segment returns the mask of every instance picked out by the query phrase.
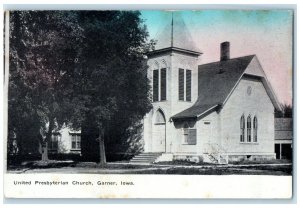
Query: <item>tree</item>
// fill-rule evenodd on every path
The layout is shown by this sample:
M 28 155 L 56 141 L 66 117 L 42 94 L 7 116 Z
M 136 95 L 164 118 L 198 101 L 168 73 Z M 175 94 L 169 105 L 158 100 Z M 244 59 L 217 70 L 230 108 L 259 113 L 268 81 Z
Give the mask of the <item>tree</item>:
M 291 105 L 285 104 L 283 106 L 283 111 L 284 117 L 288 118 L 292 118 L 293 116 L 293 109 Z
M 78 17 L 76 12 L 54 11 L 15 11 L 11 13 L 10 26 L 10 61 L 9 106 L 9 128 L 16 131 L 18 139 L 24 136 L 26 125 L 34 125 L 34 130 L 29 132 L 39 138 L 42 145 L 42 160 L 47 161 L 48 159 L 47 145 L 51 138 L 52 132 L 55 128 L 59 128 L 64 124 L 71 120 L 72 114 L 72 110 L 79 104 L 74 102 L 76 100 L 73 88 L 74 69 L 78 66 L 77 60 L 80 55 L 80 46 L 82 39 L 82 30 L 77 22 Z M 46 135 L 43 139 L 40 134 L 40 129 L 44 129 Z
M 289 104 L 281 104 L 282 109 L 283 110 L 279 111 L 275 109 L 275 117 L 278 118 L 284 117 L 285 118 L 292 118 L 293 116 L 293 109 L 291 105 Z
M 145 26 L 140 18 L 140 13 L 136 11 L 103 11 L 101 12 L 80 12 L 80 23 L 85 32 L 85 46 L 82 53 L 82 60 L 80 70 L 77 74 L 78 78 L 77 92 L 85 102 L 83 110 L 86 120 L 92 118 L 99 131 L 98 134 L 100 162 L 102 166 L 106 163 L 105 144 L 110 139 L 112 132 L 118 130 L 112 128 L 117 122 L 128 127 L 132 125 L 142 118 L 151 108 L 149 97 L 149 83 L 146 76 L 146 67 L 145 54 L 153 47 L 153 42 L 147 43 L 148 34 Z
M 23 81 L 21 75 L 20 71 L 23 66 L 22 66 L 25 56 L 24 52 L 26 48 L 22 41 L 15 41 L 22 39 L 22 34 L 25 30 L 21 28 L 21 14 L 18 12 L 12 12 L 10 20 L 10 64 L 9 85 L 8 116 L 9 114 L 8 125 L 9 138 L 8 145 L 11 143 L 12 135 L 17 135 L 18 153 L 22 157 L 24 150 L 25 138 L 29 139 L 34 137 L 39 128 L 39 124 L 40 123 L 36 122 L 37 117 L 36 113 L 32 107 L 31 102 L 31 98 L 27 96 L 29 90 Z
M 10 49 L 11 64 L 9 94 L 9 128 L 17 133 L 17 137 L 21 138 L 27 126 L 21 127 L 25 123 L 36 127 L 28 133 L 40 140 L 43 148 L 42 160 L 48 160 L 47 145 L 55 128 L 58 129 L 67 122 L 75 128 L 85 126 L 83 122 L 92 118 L 92 122 L 96 124 L 98 133 L 101 165 L 105 164 L 105 141 L 109 141 L 111 137 L 124 134 L 129 127 L 137 124 L 150 109 L 148 81 L 146 77 L 146 68 L 145 55 L 153 45 L 153 42 L 147 43 L 148 34 L 145 26 L 140 18 L 140 13 L 136 11 L 103 11 L 99 12 L 83 11 L 66 12 L 62 11 L 23 11 L 21 12 L 12 12 L 10 38 L 11 42 Z M 113 134 L 115 126 L 119 126 L 120 134 Z M 41 137 L 41 129 L 45 131 L 45 137 Z M 20 108 L 14 112 L 14 107 Z

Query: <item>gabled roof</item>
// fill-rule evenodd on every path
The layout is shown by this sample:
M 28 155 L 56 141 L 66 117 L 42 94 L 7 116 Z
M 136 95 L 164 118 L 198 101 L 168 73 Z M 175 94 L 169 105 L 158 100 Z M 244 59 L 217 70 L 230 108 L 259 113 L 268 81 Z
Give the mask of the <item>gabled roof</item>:
M 220 61 L 202 65 L 198 65 L 198 98 L 195 104 L 191 107 L 171 117 L 171 119 L 196 118 L 211 110 L 215 110 L 219 106 L 221 107 L 226 101 L 228 97 L 237 85 L 244 74 L 250 62 L 254 59 L 255 55 L 251 55 L 242 57 L 230 59 L 225 61 Z M 273 103 L 276 108 L 279 106 L 276 99 L 272 99 L 277 97 L 269 95 Z M 270 86 L 265 84 L 265 79 L 263 76 L 263 81 L 264 85 L 268 92 L 274 92 L 270 89 Z
M 169 22 L 159 33 L 158 31 L 157 40 L 157 45 L 155 46 L 155 50 L 159 50 L 167 48 L 176 48 L 183 49 L 189 51 L 199 52 L 200 54 L 200 51 L 196 46 L 189 31 L 180 14 L 173 11 L 172 16 L 172 20 L 171 18 Z

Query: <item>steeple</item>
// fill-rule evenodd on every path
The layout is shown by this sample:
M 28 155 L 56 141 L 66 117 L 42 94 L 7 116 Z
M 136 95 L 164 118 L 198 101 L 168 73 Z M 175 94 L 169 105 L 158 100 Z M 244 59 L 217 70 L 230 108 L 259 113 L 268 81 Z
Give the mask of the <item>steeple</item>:
M 173 13 L 172 11 L 172 15 L 171 28 L 171 47 L 173 47 Z
M 155 50 L 159 50 L 169 48 L 174 48 L 195 52 L 201 54 L 200 50 L 197 48 L 195 42 L 194 42 L 190 33 L 185 23 L 180 14 L 180 13 L 176 12 L 172 12 L 171 19 L 171 21 L 158 32 L 156 37 L 157 41 L 157 46 L 156 44 Z

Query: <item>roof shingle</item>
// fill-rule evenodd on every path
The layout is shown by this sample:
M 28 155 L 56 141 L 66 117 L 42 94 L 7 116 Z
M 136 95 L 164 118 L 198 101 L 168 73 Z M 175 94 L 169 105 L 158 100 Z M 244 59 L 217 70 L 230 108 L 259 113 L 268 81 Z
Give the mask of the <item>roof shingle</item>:
M 228 61 L 222 61 L 205 64 L 198 66 L 198 98 L 194 105 L 191 107 L 171 117 L 171 119 L 190 118 L 199 116 L 207 111 L 212 109 L 216 107 L 221 104 L 223 104 L 227 97 L 230 93 L 238 81 L 255 55 L 246 56 L 227 60 Z

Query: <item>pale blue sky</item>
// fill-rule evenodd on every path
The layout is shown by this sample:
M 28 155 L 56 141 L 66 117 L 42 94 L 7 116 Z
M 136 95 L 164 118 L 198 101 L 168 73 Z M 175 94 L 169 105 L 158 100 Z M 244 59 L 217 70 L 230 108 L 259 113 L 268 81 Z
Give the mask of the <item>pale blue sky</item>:
M 202 64 L 219 60 L 219 44 L 224 41 L 229 41 L 231 44 L 231 57 L 238 57 L 252 54 L 256 54 L 270 82 L 281 103 L 286 103 L 290 104 L 292 100 L 292 34 L 293 14 L 291 10 L 197 10 L 193 11 L 173 11 L 174 15 L 181 15 L 197 46 L 203 53 L 199 60 L 198 64 Z M 141 11 L 141 12 L 149 31 L 150 38 L 155 39 L 159 33 L 166 24 L 171 24 L 172 11 L 146 10 Z

